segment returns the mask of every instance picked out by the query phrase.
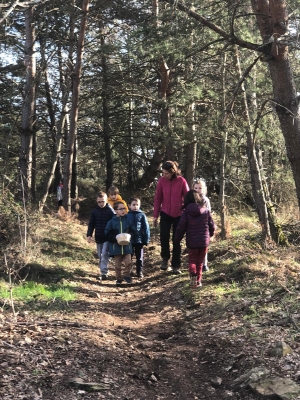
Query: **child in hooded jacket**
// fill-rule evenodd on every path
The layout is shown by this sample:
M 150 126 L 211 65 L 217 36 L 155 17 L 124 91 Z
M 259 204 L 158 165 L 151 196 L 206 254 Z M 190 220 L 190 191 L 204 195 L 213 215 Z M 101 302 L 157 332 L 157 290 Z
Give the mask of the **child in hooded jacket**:
M 138 278 L 143 278 L 143 246 L 147 246 L 150 240 L 150 229 L 148 221 L 146 215 L 140 210 L 141 200 L 137 197 L 133 197 L 135 198 L 131 198 L 128 204 L 130 209 L 127 215 L 127 217 L 132 223 L 135 229 L 135 231 L 132 236 L 132 240 L 131 241 L 133 250 L 132 257 L 135 253 L 136 259 L 136 274 Z
M 193 185 L 193 189 L 202 196 L 206 204 L 206 208 L 211 212 L 211 204 L 209 199 L 207 196 L 207 187 L 205 181 L 202 179 L 194 181 Z M 206 253 L 202 271 L 205 272 L 209 271 L 208 262 L 208 257 L 207 253 Z
M 194 190 L 187 191 L 184 201 L 185 209 L 181 217 L 175 233 L 175 244 L 181 241 L 186 232 L 186 245 L 189 250 L 188 257 L 189 261 L 188 262 L 190 277 L 190 282 L 191 288 L 195 289 L 202 286 L 201 280 L 202 278 L 202 272 L 203 264 L 208 248 L 210 241 L 210 237 L 214 236 L 215 226 L 209 210 L 206 207 L 204 198 Z
M 107 201 L 113 209 L 114 203 L 119 202 L 123 203 L 123 204 L 126 209 L 126 214 L 128 211 L 128 207 L 125 200 L 124 201 L 119 193 L 119 189 L 115 186 L 111 186 L 108 190 L 108 197 Z
M 117 235 L 123 233 L 127 233 L 131 235 L 134 233 L 133 223 L 127 218 L 125 206 L 122 202 L 115 202 L 113 207 L 116 214 L 108 222 L 105 228 L 105 235 L 109 243 L 109 255 L 114 257 L 115 262 L 116 282 L 116 286 L 121 286 L 124 279 L 128 285 L 133 282 L 130 276 L 131 268 L 131 262 L 132 246 L 130 241 L 128 245 L 119 245 L 116 238 Z M 122 262 L 124 265 L 124 272 L 122 275 Z

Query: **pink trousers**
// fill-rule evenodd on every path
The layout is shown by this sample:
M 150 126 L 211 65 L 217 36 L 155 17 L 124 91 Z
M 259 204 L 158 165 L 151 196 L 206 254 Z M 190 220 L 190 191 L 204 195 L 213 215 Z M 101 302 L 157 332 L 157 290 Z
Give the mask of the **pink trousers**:
M 188 258 L 189 256 L 189 262 L 188 267 L 189 265 L 189 271 L 190 275 L 195 276 L 197 276 L 197 283 L 201 282 L 202 276 L 202 270 L 205 257 L 206 254 L 208 250 L 208 248 L 206 247 L 204 248 L 189 249 Z

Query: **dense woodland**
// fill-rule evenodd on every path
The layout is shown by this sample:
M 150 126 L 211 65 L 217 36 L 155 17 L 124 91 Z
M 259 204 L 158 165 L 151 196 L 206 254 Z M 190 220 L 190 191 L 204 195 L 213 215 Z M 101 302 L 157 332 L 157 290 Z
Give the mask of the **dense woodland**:
M 196 178 L 204 178 L 221 216 L 221 236 L 226 238 L 227 215 L 233 207 L 248 205 L 257 211 L 264 238 L 271 238 L 280 243 L 286 243 L 276 219 L 276 213 L 300 202 L 300 122 L 299 99 L 300 59 L 299 25 L 300 11 L 298 1 L 293 0 L 287 3 L 283 0 L 185 1 L 142 0 L 132 1 L 56 0 L 0 1 L 1 58 L 0 63 L 0 143 L 1 196 L 8 198 L 10 192 L 21 204 L 42 210 L 62 178 L 64 185 L 64 206 L 71 213 L 71 199 L 96 195 L 97 190 L 116 184 L 122 190 L 139 192 L 155 186 L 162 160 L 176 160 L 189 183 Z

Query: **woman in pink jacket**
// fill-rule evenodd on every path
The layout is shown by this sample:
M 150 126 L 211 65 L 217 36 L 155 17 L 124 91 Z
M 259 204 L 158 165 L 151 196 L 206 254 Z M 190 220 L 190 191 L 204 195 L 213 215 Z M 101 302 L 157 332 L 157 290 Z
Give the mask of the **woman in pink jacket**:
M 175 231 L 180 219 L 183 209 L 183 200 L 186 194 L 189 190 L 189 187 L 186 181 L 180 174 L 177 162 L 171 161 L 165 161 L 162 166 L 162 172 L 163 176 L 158 181 L 154 201 L 153 223 L 156 228 L 159 214 L 160 216 L 160 231 L 161 253 L 162 261 L 161 270 L 169 270 L 170 248 L 170 236 L 171 228 L 173 228 L 172 237 L 173 244 L 171 265 L 174 274 L 180 274 L 181 254 L 181 249 L 180 245 L 174 246 Z

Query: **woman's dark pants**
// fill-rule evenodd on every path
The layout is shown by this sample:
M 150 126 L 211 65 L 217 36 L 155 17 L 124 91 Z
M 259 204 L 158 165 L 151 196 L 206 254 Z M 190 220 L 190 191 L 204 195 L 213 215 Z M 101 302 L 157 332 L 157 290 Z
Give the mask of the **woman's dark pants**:
M 180 219 L 180 217 L 172 217 L 161 211 L 160 216 L 160 231 L 161 253 L 161 257 L 164 259 L 170 259 L 170 240 L 171 228 L 173 228 L 172 235 L 173 248 L 172 253 L 172 257 L 171 264 L 173 269 L 179 269 L 181 264 L 181 248 L 180 244 L 174 245 L 174 241 L 175 233 L 177 227 Z

